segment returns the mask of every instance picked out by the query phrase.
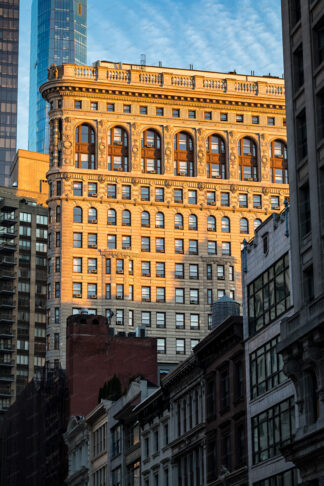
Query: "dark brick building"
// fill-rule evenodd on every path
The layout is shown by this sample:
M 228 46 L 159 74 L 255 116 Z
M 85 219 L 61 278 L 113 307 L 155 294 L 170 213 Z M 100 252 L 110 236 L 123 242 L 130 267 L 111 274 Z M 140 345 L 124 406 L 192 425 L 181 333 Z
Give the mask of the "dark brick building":
M 109 335 L 109 328 L 106 317 L 101 316 L 80 314 L 69 317 L 67 321 L 67 366 L 66 371 L 69 390 L 69 416 L 76 415 L 86 415 L 98 404 L 98 391 L 102 385 L 116 374 L 121 381 L 122 389 L 127 389 L 131 378 L 141 376 L 153 383 L 157 383 L 157 362 L 156 339 L 118 336 Z
M 211 486 L 221 484 L 225 479 L 227 485 L 242 485 L 247 483 L 247 452 L 246 429 L 245 380 L 243 332 L 242 317 L 234 316 L 227 319 L 219 325 L 200 343 L 196 346 L 194 352 L 200 367 L 202 367 L 205 384 L 205 435 L 207 442 L 207 484 Z

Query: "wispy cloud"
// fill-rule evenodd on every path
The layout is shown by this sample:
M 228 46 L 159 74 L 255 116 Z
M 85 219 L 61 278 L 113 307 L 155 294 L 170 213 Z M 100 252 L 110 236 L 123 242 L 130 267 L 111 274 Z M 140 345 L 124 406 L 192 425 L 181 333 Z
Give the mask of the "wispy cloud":
M 147 64 L 156 65 L 161 60 L 164 66 L 187 67 L 191 64 L 197 69 L 227 72 L 235 69 L 240 73 L 249 74 L 252 69 L 259 75 L 270 74 L 281 75 L 283 71 L 280 0 L 184 0 L 88 0 L 88 62 L 91 63 L 99 59 L 135 63 L 139 63 L 141 54 L 146 53 Z M 19 111 L 18 147 L 27 147 L 29 47 L 30 23 L 30 0 L 21 0 L 21 14 L 23 18 L 23 28 L 20 41 L 23 51 L 20 57 Z

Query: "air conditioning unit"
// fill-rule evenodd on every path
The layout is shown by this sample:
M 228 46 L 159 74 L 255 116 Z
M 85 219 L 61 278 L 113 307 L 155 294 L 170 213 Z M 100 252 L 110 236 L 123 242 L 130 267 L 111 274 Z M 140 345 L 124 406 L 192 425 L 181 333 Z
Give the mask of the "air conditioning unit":
M 88 246 L 88 248 L 97 248 L 97 244 L 93 244 L 89 243 Z
M 88 223 L 93 224 L 97 224 L 97 220 L 88 220 Z
M 254 208 L 259 209 L 261 209 L 261 205 L 255 205 Z
M 152 300 L 148 297 L 144 297 L 143 299 L 142 297 L 142 302 L 149 302 Z
M 125 272 L 122 270 L 116 270 L 116 274 L 122 274 Z
M 165 299 L 156 298 L 156 302 L 159 303 L 164 303 L 165 301 Z
M 177 225 L 176 224 L 175 229 L 178 229 L 183 230 L 183 225 Z
M 93 274 L 97 274 L 97 269 L 91 269 L 90 268 L 89 273 Z
M 197 304 L 199 303 L 195 300 L 190 300 L 190 304 Z
M 116 299 L 119 300 L 123 300 L 123 296 L 119 295 L 116 295 Z
M 114 141 L 114 145 L 122 146 L 121 145 L 123 144 L 122 141 Z
M 247 181 L 252 181 L 255 179 L 253 177 L 249 177 L 248 179 L 247 177 Z
M 280 208 L 279 206 L 274 206 L 270 209 L 277 210 L 281 209 Z
M 73 298 L 80 298 L 83 296 L 80 294 L 75 294 L 74 293 Z
M 117 171 L 123 171 L 123 168 L 121 167 L 114 169 Z
M 128 250 L 132 247 L 128 246 L 123 246 L 122 250 L 123 249 L 124 250 Z
M 183 254 L 184 252 L 184 250 L 176 250 L 176 253 L 179 254 Z
M 225 277 L 223 276 L 218 276 L 217 279 L 220 280 L 225 280 Z
M 214 201 L 207 201 L 207 205 L 210 205 L 215 206 L 216 204 L 216 202 Z
M 154 144 L 152 143 L 148 143 L 147 142 L 146 147 L 153 148 L 154 148 Z
M 160 253 L 164 253 L 166 251 L 163 249 L 156 249 L 156 252 Z
M 215 175 L 217 176 L 213 176 L 213 178 L 220 179 L 223 177 L 220 175 Z
M 142 272 L 142 276 L 148 277 L 149 275 L 150 277 L 150 273 L 148 272 Z
M 89 295 L 88 298 L 91 299 L 97 299 L 97 296 L 95 295 Z
M 91 193 L 90 192 L 89 197 L 97 197 L 97 193 Z

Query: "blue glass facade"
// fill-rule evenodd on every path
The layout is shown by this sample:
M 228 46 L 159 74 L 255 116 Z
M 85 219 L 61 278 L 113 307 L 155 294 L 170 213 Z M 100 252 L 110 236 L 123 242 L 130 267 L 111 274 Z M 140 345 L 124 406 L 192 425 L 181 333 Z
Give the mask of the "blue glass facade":
M 48 106 L 39 93 L 39 88 L 47 79 L 47 70 L 53 62 L 57 65 L 65 63 L 87 64 L 87 0 L 33 0 L 32 5 L 31 34 L 30 77 L 29 106 L 29 123 L 28 144 L 29 150 L 48 154 L 49 141 Z

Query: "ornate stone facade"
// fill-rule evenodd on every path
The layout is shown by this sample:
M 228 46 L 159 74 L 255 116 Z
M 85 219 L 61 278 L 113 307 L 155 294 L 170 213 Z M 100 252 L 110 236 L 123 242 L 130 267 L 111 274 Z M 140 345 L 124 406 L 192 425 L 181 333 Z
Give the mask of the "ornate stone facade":
M 113 310 L 112 326 L 122 332 L 133 332 L 136 326 L 145 324 L 147 334 L 158 338 L 160 369 L 168 371 L 189 354 L 193 345 L 207 334 L 211 302 L 225 293 L 241 302 L 240 263 L 241 243 L 270 212 L 280 210 L 288 193 L 288 185 L 271 182 L 270 171 L 279 160 L 282 167 L 274 178 L 279 182 L 286 163 L 284 152 L 277 158 L 270 151 L 270 143 L 278 139 L 283 151 L 286 137 L 283 80 L 279 79 L 98 62 L 94 67 L 82 67 L 66 64 L 55 69 L 41 89 L 43 97 L 51 104 L 50 116 L 51 132 L 49 183 L 50 189 L 49 206 L 51 215 L 49 261 L 48 361 L 59 359 L 65 367 L 65 324 L 67 316 L 83 307 L 94 309 L 99 315 Z M 73 233 L 82 234 L 82 247 L 73 247 Z M 74 208 L 82 208 L 82 223 L 74 222 Z M 115 224 L 107 224 L 108 209 L 115 210 Z M 82 129 L 87 131 L 87 147 L 82 146 Z M 91 274 L 87 268 L 89 258 L 97 266 Z M 150 213 L 144 226 L 140 223 L 144 212 Z M 55 349 L 54 336 L 60 334 L 59 349 Z M 73 272 L 73 258 L 77 258 L 75 267 L 82 271 Z M 88 223 L 89 213 L 97 215 Z M 88 245 L 89 232 L 94 242 Z

